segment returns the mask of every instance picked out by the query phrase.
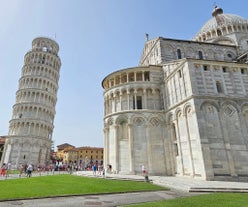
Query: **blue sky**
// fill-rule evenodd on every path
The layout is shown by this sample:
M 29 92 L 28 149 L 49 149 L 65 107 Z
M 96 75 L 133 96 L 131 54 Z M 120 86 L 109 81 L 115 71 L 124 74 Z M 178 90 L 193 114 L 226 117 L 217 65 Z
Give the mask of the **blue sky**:
M 7 135 L 9 124 L 12 114 L 12 107 L 15 102 L 15 94 L 17 90 L 25 53 L 31 49 L 31 44 L 33 39 L 40 36 L 48 37 L 56 40 L 60 46 L 59 54 L 62 64 L 59 83 L 58 99 L 56 107 L 56 114 L 54 124 L 53 140 L 56 146 L 67 142 L 77 147 L 84 146 L 103 147 L 103 90 L 100 83 L 108 74 L 118 70 L 138 65 L 145 41 L 145 33 L 149 34 L 150 39 L 160 36 L 170 38 L 191 40 L 201 27 L 210 19 L 214 3 L 223 9 L 225 13 L 235 14 L 248 19 L 247 8 L 248 4 L 247 0 L 232 1 L 222 0 L 211 1 L 207 0 L 189 0 L 185 1 L 165 0 L 76 0 L 16 0 L 12 1 L 0 0 L 0 48 L 0 135 Z

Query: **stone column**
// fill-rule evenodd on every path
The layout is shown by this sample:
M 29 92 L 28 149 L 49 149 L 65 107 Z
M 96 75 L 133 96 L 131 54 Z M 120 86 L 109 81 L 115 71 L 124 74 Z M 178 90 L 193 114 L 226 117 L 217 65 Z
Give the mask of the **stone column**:
M 193 158 L 192 149 L 191 142 L 191 138 L 189 128 L 188 117 L 187 115 L 189 114 L 185 114 L 184 117 L 186 126 L 187 134 L 188 143 L 189 149 L 190 160 L 191 170 L 191 176 L 194 177 L 195 175 L 194 163 Z
M 30 134 L 30 132 L 31 124 L 29 123 L 27 124 L 28 128 L 28 133 L 26 134 Z
M 227 159 L 229 168 L 229 173 L 230 171 L 231 176 L 237 176 L 236 172 L 235 171 L 235 166 L 234 162 L 235 162 L 232 155 L 231 147 L 228 137 L 228 133 L 227 135 L 224 131 L 222 120 L 220 119 L 221 120 L 220 123 L 221 127 L 220 127 L 222 135 L 224 142 L 225 150 L 227 155 Z
M 110 96 L 109 101 L 109 113 L 113 113 L 112 109 L 113 110 L 112 104 L 113 106 L 113 96 Z
M 134 153 L 133 138 L 133 126 L 132 124 L 128 124 L 128 130 L 129 146 L 130 162 L 130 166 L 129 166 L 130 168 L 129 169 L 131 174 L 134 174 Z
M 145 125 L 146 129 L 146 135 L 147 151 L 147 157 L 146 157 L 148 164 L 147 162 L 147 167 L 148 173 L 153 173 L 152 170 L 153 169 L 152 166 L 152 161 L 151 157 L 153 156 L 149 156 L 152 154 L 151 150 L 150 135 L 150 125 Z
M 115 154 L 115 169 L 112 170 L 116 170 L 117 173 L 119 169 L 119 154 L 118 143 L 119 145 L 118 140 L 118 131 L 119 125 L 114 125 L 114 140 L 115 144 L 114 142 L 115 150 L 114 148 Z
M 38 137 L 41 133 L 40 134 L 41 131 L 41 125 L 39 123 Z
M 137 92 L 135 88 L 134 95 L 134 105 L 133 107 L 136 111 L 137 109 Z
M 230 162 L 228 162 L 230 170 L 231 176 L 232 176 L 236 177 L 237 175 L 235 170 L 235 166 L 234 161 L 231 150 L 231 147 L 230 143 L 225 143 L 225 147 L 227 155 L 228 161 Z
M 114 112 L 116 112 L 116 94 L 114 92 L 113 96 L 114 108 Z
M 142 108 L 147 109 L 147 93 L 146 89 L 143 89 L 144 98 L 143 96 L 144 102 L 144 107 Z
M 122 76 L 120 74 L 120 84 L 122 84 Z
M 120 97 L 120 111 L 122 111 L 122 91 L 121 90 L 119 95 Z
M 173 126 L 175 126 L 170 122 L 166 123 L 164 123 L 163 131 L 164 143 L 164 151 L 166 163 L 166 165 L 167 175 L 175 175 L 177 171 L 177 167 L 176 158 L 178 155 L 178 148 L 176 138 L 176 134 L 175 130 Z M 174 150 L 176 149 L 177 151 Z M 176 147 L 175 145 L 176 143 Z M 169 138 L 166 138 L 167 137 Z
M 127 88 L 127 110 L 130 110 L 130 92 Z
M 211 151 L 209 145 L 208 138 L 203 138 L 205 139 L 201 139 L 201 144 L 203 156 L 205 161 L 203 161 L 204 163 L 204 167 L 205 169 L 203 173 L 205 174 L 206 181 L 207 180 L 213 180 L 214 178 L 213 163 L 212 164 Z
M 106 115 L 110 113 L 110 108 L 109 99 L 109 95 L 107 95 L 106 102 Z
M 107 166 L 109 162 L 109 152 L 110 154 L 109 149 L 110 151 L 109 146 L 109 127 L 105 127 L 104 130 L 104 156 L 103 154 L 104 158 L 104 168 L 107 169 Z
M 180 166 L 176 167 L 179 169 L 180 168 L 182 169 L 178 172 L 177 170 L 177 173 L 181 174 L 179 175 L 184 175 L 184 168 L 183 157 L 181 144 L 180 137 L 180 133 L 178 124 L 178 120 L 177 120 L 174 122 L 175 126 L 176 134 L 177 138 L 178 148 L 178 157 L 176 158 L 177 160 L 177 165 L 178 163 L 178 159 L 180 159 Z

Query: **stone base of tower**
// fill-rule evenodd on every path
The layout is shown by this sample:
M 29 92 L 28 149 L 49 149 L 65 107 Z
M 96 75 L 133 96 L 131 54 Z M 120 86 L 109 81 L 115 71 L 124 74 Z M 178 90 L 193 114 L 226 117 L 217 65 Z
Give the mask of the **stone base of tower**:
M 9 136 L 6 140 L 4 151 L 1 163 L 11 163 L 12 170 L 13 169 L 19 169 L 21 165 L 31 164 L 35 166 L 39 166 L 38 165 L 42 166 L 50 164 L 50 157 L 51 141 L 40 138 L 30 138 Z

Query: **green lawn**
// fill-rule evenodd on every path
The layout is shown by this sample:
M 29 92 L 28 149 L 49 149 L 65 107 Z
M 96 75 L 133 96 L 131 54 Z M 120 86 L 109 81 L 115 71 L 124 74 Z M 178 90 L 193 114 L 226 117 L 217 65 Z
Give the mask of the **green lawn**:
M 92 178 L 79 176 L 75 176 L 67 174 L 62 175 L 42 176 L 36 177 L 16 179 L 2 180 L 0 182 L 0 200 L 26 198 L 44 197 L 51 196 L 74 195 L 91 194 L 108 193 L 129 192 L 140 191 L 163 190 L 167 189 L 150 183 L 144 182 L 126 181 L 118 180 L 114 180 L 98 178 Z
M 129 207 L 248 207 L 248 194 L 244 193 L 215 193 L 211 194 L 208 194 L 196 196 L 187 197 L 170 200 L 166 200 L 162 201 L 145 203 L 144 204 L 126 205 Z

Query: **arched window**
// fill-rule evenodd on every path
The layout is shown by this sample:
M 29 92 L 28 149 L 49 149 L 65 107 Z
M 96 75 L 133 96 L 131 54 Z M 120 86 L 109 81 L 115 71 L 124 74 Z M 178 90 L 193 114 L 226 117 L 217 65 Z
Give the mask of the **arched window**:
M 220 36 L 222 35 L 221 29 L 220 31 L 218 28 L 217 33 L 217 35 Z
M 223 91 L 221 83 L 222 82 L 216 81 L 216 86 L 218 94 L 219 93 L 223 93 Z
M 202 51 L 198 51 L 198 53 L 199 59 L 203 59 L 203 55 Z
M 179 49 L 177 49 L 177 58 L 180 59 L 182 58 L 181 54 L 181 50 Z

